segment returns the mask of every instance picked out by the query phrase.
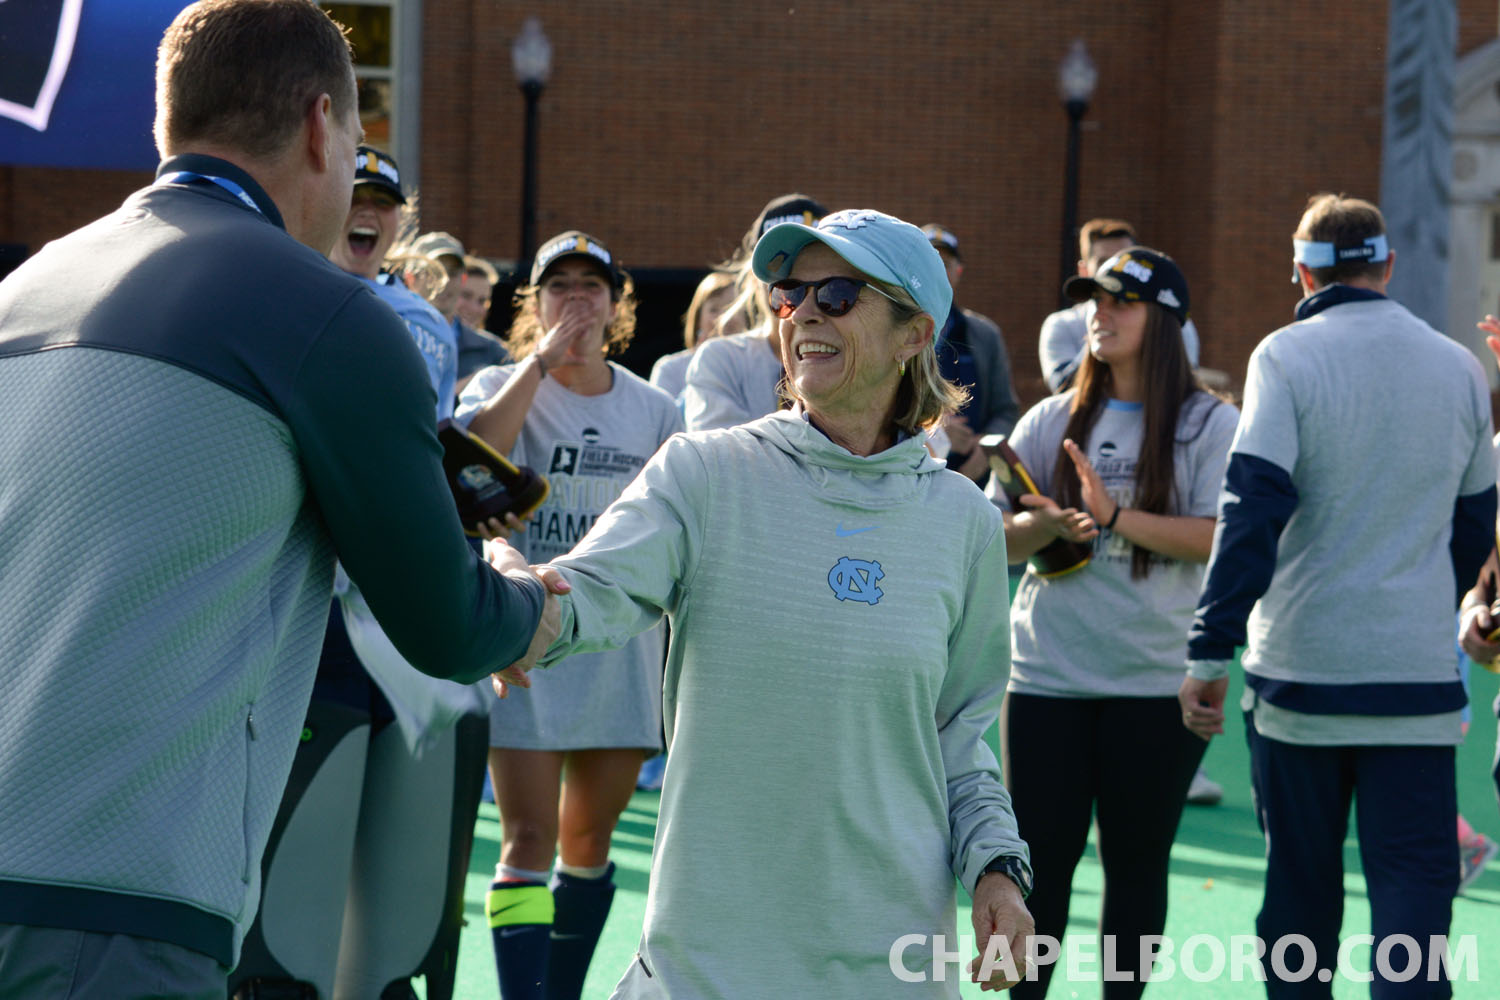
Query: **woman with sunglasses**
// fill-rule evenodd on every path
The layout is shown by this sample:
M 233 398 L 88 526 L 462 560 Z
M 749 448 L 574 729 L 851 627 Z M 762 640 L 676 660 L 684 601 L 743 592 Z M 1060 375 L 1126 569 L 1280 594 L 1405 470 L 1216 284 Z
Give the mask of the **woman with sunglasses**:
M 1207 744 L 1182 728 L 1176 693 L 1181 682 L 1187 634 L 1210 549 L 1219 492 L 1238 413 L 1197 384 L 1180 336 L 1189 301 L 1187 285 L 1175 262 L 1156 251 L 1137 246 L 1108 259 L 1094 277 L 1073 277 L 1064 287 L 1070 298 L 1095 302 L 1085 353 L 1072 388 L 1040 403 L 1023 416 L 1008 441 L 1031 473 L 1041 495 L 1022 497 L 1027 509 L 1012 511 L 1001 492 L 1009 559 L 1019 564 L 1057 538 L 1092 543 L 1092 561 L 1068 574 L 1044 579 L 1030 568 L 1021 580 L 1012 611 L 1013 666 L 1001 720 L 1002 755 L 1022 834 L 1031 846 L 1038 890 L 1031 900 L 1039 934 L 1061 940 L 1067 926 L 1072 877 L 1096 814 L 1104 887 L 1099 929 L 1130 981 L 1106 981 L 1105 998 L 1138 997 L 1142 990 L 1141 936 L 1162 934 L 1166 918 L 1168 859 L 1186 794 Z M 1053 965 L 1013 991 L 1023 999 L 1045 996 Z
M 934 968 L 932 935 L 957 948 L 954 877 L 973 895 L 973 932 L 994 961 L 972 972 L 997 988 L 1024 971 L 1026 856 L 985 732 L 996 716 L 1006 673 L 1008 637 L 1002 518 L 981 494 L 925 451 L 921 431 L 963 400 L 960 391 L 940 378 L 933 346 L 934 317 L 946 317 L 952 299 L 941 261 L 918 228 L 878 212 L 850 210 L 808 224 L 778 224 L 758 242 L 751 261 L 778 319 L 777 344 L 794 406 L 731 429 L 677 436 L 667 443 L 573 553 L 537 570 L 554 594 L 532 649 L 545 665 L 579 650 L 607 648 L 668 616 L 672 625 L 664 694 L 670 748 L 641 947 L 616 990 L 616 997 L 856 997 L 902 995 L 956 998 L 964 968 Z M 495 544 L 490 559 L 505 569 L 522 568 L 517 554 Z M 523 686 L 548 680 L 513 667 L 500 678 Z
M 486 901 L 503 1000 L 577 998 L 615 892 L 608 852 L 612 831 L 631 796 L 643 758 L 661 751 L 662 634 L 651 628 L 611 652 L 578 655 L 548 673 L 528 693 L 492 703 L 489 765 L 502 825 L 501 859 Z M 483 369 L 464 390 L 457 417 L 504 454 L 547 475 L 551 492 L 515 542 L 536 563 L 567 554 L 666 439 L 683 427 L 675 401 L 605 356 L 625 348 L 634 330 L 633 285 L 601 242 L 575 230 L 543 243 L 532 267 L 529 287 L 520 290 L 509 342 L 518 364 Z

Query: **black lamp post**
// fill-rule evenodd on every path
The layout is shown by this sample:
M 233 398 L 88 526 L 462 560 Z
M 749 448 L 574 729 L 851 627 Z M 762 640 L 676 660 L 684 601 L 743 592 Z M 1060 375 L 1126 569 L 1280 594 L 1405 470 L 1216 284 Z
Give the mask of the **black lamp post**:
M 513 66 L 517 82 L 525 99 L 524 150 L 520 248 L 516 264 L 518 285 L 527 280 L 536 243 L 537 161 L 538 102 L 550 76 L 552 48 L 536 17 L 528 17 L 512 46 Z
M 1077 235 L 1077 198 L 1081 120 L 1086 112 L 1097 82 L 1097 70 L 1087 51 L 1082 39 L 1075 39 L 1059 67 L 1059 90 L 1069 121 L 1067 142 L 1060 264 L 1061 282 L 1076 273 L 1075 258 Z M 1065 307 L 1072 303 L 1063 295 L 1060 303 Z

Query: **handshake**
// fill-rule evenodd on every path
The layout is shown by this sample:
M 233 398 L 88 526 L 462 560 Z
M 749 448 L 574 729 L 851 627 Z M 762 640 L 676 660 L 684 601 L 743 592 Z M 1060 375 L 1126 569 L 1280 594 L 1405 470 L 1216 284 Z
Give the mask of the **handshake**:
M 538 580 L 546 588 L 547 594 L 537 630 L 521 659 L 492 675 L 492 685 L 498 697 L 507 698 L 509 687 L 529 688 L 531 684 L 527 674 L 550 645 L 556 640 L 561 630 L 561 616 L 556 595 L 567 593 L 571 588 L 558 569 L 549 565 L 530 566 L 519 552 L 500 538 L 487 540 L 484 544 L 485 560 L 500 573 L 513 577 Z

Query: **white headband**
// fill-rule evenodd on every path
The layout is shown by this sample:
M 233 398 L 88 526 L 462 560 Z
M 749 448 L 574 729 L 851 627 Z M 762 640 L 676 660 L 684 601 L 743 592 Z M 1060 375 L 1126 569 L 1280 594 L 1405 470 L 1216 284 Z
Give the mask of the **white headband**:
M 1385 261 L 1389 255 L 1387 237 L 1383 234 L 1365 239 L 1361 244 L 1337 247 L 1332 243 L 1294 239 L 1294 261 L 1310 268 L 1324 268 L 1354 260 L 1365 260 L 1372 263 Z

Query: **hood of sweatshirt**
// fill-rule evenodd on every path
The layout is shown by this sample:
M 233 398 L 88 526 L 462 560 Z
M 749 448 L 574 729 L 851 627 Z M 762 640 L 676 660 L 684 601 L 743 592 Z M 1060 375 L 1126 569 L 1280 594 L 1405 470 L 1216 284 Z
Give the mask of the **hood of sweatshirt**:
M 865 509 L 892 506 L 910 501 L 927 487 L 929 476 L 947 472 L 945 464 L 934 458 L 925 448 L 925 435 L 906 436 L 886 450 L 870 456 L 857 456 L 834 442 L 810 423 L 805 412 L 799 406 L 789 410 L 782 410 L 741 426 L 738 430 L 750 434 L 791 457 L 815 491 L 828 499 Z

